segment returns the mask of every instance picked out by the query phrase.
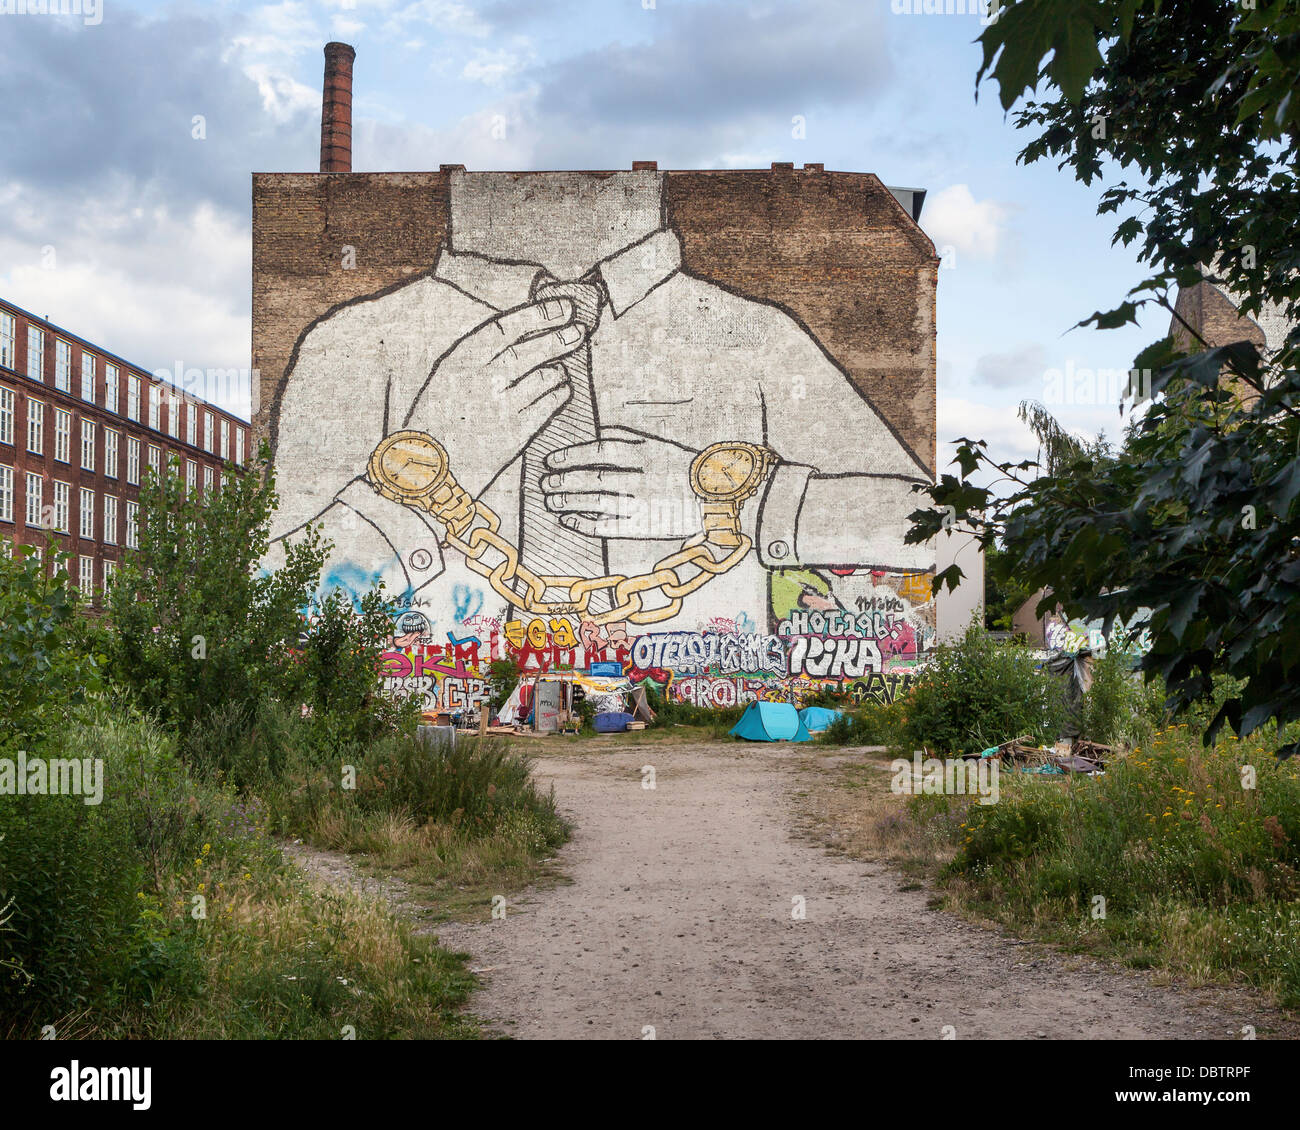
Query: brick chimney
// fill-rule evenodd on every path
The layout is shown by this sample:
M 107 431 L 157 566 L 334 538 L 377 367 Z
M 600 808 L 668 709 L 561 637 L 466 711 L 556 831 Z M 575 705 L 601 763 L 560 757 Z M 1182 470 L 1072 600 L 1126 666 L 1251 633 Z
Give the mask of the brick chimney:
M 353 63 L 356 53 L 352 46 L 338 42 L 330 42 L 324 46 L 325 63 L 322 112 L 320 167 L 321 173 L 352 172 L 352 147 L 351 142 Z

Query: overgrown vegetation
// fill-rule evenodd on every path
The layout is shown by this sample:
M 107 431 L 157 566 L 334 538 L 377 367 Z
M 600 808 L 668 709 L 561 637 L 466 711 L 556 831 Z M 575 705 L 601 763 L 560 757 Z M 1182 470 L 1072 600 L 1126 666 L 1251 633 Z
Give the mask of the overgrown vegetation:
M 1300 616 L 1296 539 L 1300 532 L 1300 415 L 1294 406 L 1300 385 L 1300 239 L 1296 87 L 1300 10 L 1291 0 L 1264 0 L 1248 6 L 1229 0 L 1101 0 L 1087 5 L 1018 0 L 984 30 L 981 72 L 996 80 L 1004 111 L 1020 103 L 1015 124 L 1032 132 L 1021 160 L 1055 158 L 1085 184 L 1109 180 L 1097 210 L 1117 215 L 1115 241 L 1135 245 L 1153 273 L 1114 308 L 1081 321 L 1104 329 L 1133 322 L 1144 304 L 1164 308 L 1179 334 L 1144 352 L 1125 441 L 1116 453 L 1074 452 L 1058 467 L 999 461 L 981 439 L 958 440 L 957 470 L 926 491 L 935 508 L 915 512 L 910 540 L 923 541 L 957 523 L 1005 550 L 1013 572 L 1030 588 L 1048 590 L 1071 617 L 1127 621 L 1147 609 L 1151 642 L 1142 667 L 1164 683 L 1179 708 L 1207 697 L 1220 674 L 1239 681 L 1205 731 L 1209 740 L 1225 725 L 1239 734 L 1300 719 L 1299 655 L 1290 628 Z M 1173 290 L 1200 285 L 1207 276 L 1247 315 L 1290 328 L 1263 349 L 1247 339 L 1211 347 L 1183 320 Z M 961 572 L 955 565 L 935 581 L 954 585 Z M 1287 741 L 1278 752 L 1286 757 L 1300 747 Z
M 1148 745 L 1111 764 L 1103 777 L 1054 782 L 1003 775 L 998 804 L 981 805 L 959 797 L 914 797 L 909 803 L 913 820 L 934 827 L 936 809 L 950 814 L 940 823 L 956 853 L 943 871 L 943 880 L 955 899 L 983 916 L 1075 946 L 1122 957 L 1133 965 L 1164 967 L 1203 981 L 1236 974 L 1272 993 L 1286 1008 L 1300 1005 L 1300 769 L 1274 759 L 1275 733 L 1249 742 L 1230 737 L 1207 750 L 1195 728 L 1180 724 L 1158 732 Z
M 78 795 L 0 795 L 0 1033 L 28 1037 L 50 1024 L 59 1037 L 338 1038 L 349 1030 L 359 1038 L 468 1036 L 476 1027 L 459 1012 L 474 983 L 462 961 L 393 919 L 384 907 L 345 893 L 320 893 L 283 861 L 277 836 L 374 855 L 382 866 L 408 868 L 431 891 L 525 883 L 568 834 L 550 796 L 537 791 L 527 760 L 494 741 L 462 740 L 453 748 L 424 742 L 415 733 L 419 707 L 378 694 L 379 655 L 392 611 L 380 591 L 355 602 L 337 593 L 315 598 L 326 546 L 310 529 L 274 573 L 258 569 L 277 498 L 264 461 L 203 503 L 185 498 L 175 470 L 142 486 L 139 542 L 108 597 L 109 615 L 96 624 L 83 620 L 57 553 L 48 577 L 31 557 L 0 553 L 0 664 L 9 723 L 0 739 L 0 758 L 98 759 L 103 765 L 99 804 Z

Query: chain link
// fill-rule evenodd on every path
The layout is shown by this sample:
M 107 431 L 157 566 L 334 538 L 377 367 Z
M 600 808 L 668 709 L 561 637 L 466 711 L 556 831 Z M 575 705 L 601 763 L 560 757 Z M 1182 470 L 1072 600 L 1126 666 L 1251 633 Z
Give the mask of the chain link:
M 574 615 L 598 624 L 625 621 L 639 624 L 660 622 L 678 614 L 684 598 L 706 584 L 711 578 L 735 567 L 753 545 L 748 535 L 739 534 L 739 544 L 715 561 L 706 534 L 698 534 L 686 541 L 680 549 L 658 561 L 650 572 L 633 576 L 611 575 L 593 578 L 536 574 L 524 565 L 515 546 L 499 533 L 500 517 L 480 500 L 471 504 L 473 513 L 486 524 L 480 526 L 461 521 L 448 525 L 445 544 L 463 553 L 469 568 L 486 578 L 498 595 L 535 616 Z M 612 589 L 614 607 L 603 613 L 588 613 L 591 593 Z M 667 605 L 645 608 L 642 596 L 661 591 L 669 599 Z M 550 588 L 568 589 L 568 601 L 546 600 L 545 593 Z M 493 565 L 483 559 L 490 549 L 502 558 Z M 688 565 L 699 571 L 685 576 L 679 570 Z

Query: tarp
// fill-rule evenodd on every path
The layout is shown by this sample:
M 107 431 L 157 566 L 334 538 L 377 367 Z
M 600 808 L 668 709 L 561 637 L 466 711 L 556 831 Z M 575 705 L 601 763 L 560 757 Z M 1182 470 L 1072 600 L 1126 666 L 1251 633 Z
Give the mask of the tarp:
M 807 728 L 792 704 L 756 701 L 749 704 L 730 734 L 749 740 L 760 741 L 811 741 Z
M 654 721 L 655 713 L 650 707 L 647 700 L 646 692 L 644 687 L 636 687 L 632 693 L 632 708 L 631 712 L 636 720 L 642 721 L 648 724 Z
M 799 717 L 806 728 L 810 733 L 824 731 L 836 719 L 842 716 L 842 711 L 829 708 L 812 706 L 806 707 L 799 711 Z

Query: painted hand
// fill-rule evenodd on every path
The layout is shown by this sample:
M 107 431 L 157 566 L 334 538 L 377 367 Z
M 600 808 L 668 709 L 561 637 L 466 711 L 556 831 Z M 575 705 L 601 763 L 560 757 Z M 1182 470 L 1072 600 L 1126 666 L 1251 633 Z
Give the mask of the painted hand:
M 696 451 L 622 427 L 602 428 L 600 441 L 575 445 L 555 451 L 545 460 L 548 471 L 540 480 L 548 509 L 560 515 L 560 524 L 588 536 L 606 538 L 680 540 L 700 531 L 701 518 L 697 501 L 690 488 L 689 471 Z
M 571 396 L 566 374 L 555 362 L 581 345 L 589 332 L 573 320 L 573 302 L 564 298 L 550 298 L 495 316 L 468 333 L 439 359 L 410 409 L 403 426 L 425 431 L 446 446 L 451 473 L 470 495 L 476 498 Z

